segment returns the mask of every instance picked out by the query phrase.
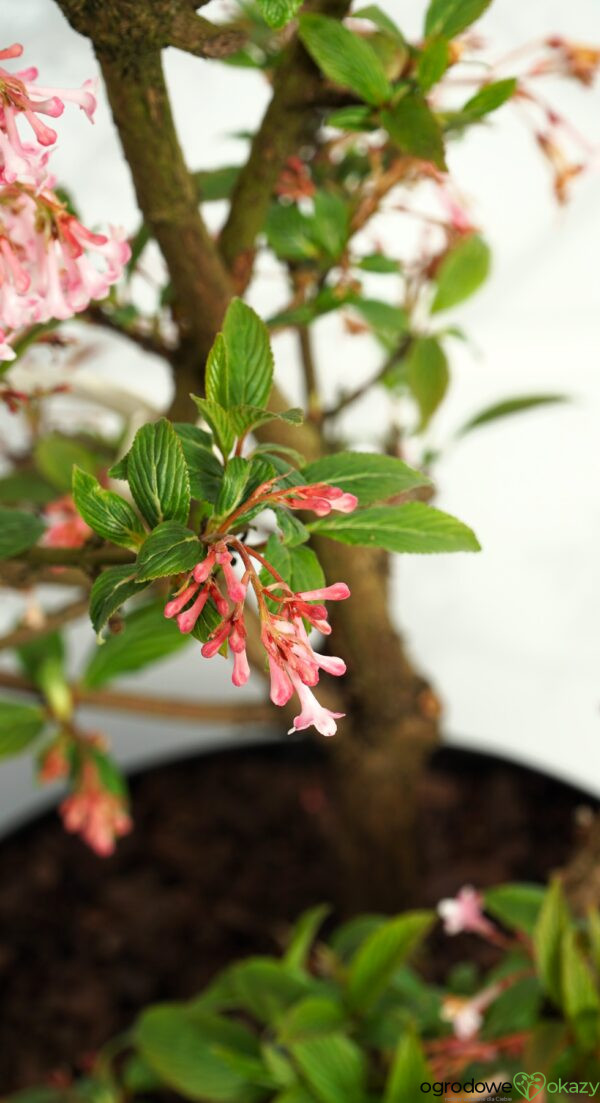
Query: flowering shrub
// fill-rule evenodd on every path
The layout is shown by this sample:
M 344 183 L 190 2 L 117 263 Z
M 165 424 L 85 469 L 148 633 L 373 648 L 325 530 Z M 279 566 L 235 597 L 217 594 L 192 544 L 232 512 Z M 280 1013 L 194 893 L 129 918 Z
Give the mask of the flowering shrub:
M 567 1099 L 580 1082 L 593 1086 L 600 1078 L 599 913 L 593 911 L 584 925 L 574 923 L 557 880 L 546 890 L 534 885 L 502 885 L 480 895 L 464 888 L 456 901 L 444 901 L 439 907 L 450 935 L 474 931 L 494 946 L 495 963 L 485 971 L 466 956 L 474 946 L 465 939 L 465 960 L 453 968 L 443 983 L 425 979 L 431 964 L 427 938 L 436 918 L 432 911 L 410 911 L 391 919 L 376 915 L 360 916 L 333 930 L 325 941 L 314 941 L 329 910 L 320 906 L 304 914 L 293 929 L 282 957 L 257 957 L 235 963 L 188 1003 L 163 1003 L 144 1010 L 132 1028 L 92 1059 L 89 1077 L 43 1094 L 44 1103 L 160 1098 L 167 1089 L 173 1098 L 219 1103 L 415 1103 L 420 1099 L 443 1097 Z M 32 1103 L 40 1094 L 23 1092 L 18 1103 Z
M 92 81 L 75 92 L 42 87 L 33 68 L 19 70 L 20 44 L 0 52 L 0 397 L 22 422 L 26 445 L 7 457 L 7 473 L 0 481 L 0 554 L 3 581 L 20 589 L 58 581 L 75 589 L 73 601 L 51 616 L 35 594 L 5 646 L 14 645 L 21 672 L 1 679 L 23 695 L 0 700 L 1 754 L 38 750 L 40 780 L 65 779 L 72 790 L 61 805 L 65 825 L 104 855 L 130 827 L 126 789 L 102 736 L 81 729 L 76 710 L 87 692 L 173 653 L 193 638 L 203 658 L 230 658 L 234 687 L 267 674 L 271 703 L 287 711 L 281 728 L 332 736 L 344 715 L 344 738 L 357 744 L 355 773 L 386 730 L 391 772 L 417 771 L 424 758 L 403 748 L 434 744 L 439 706 L 407 659 L 389 611 L 385 554 L 478 551 L 478 539 L 467 525 L 432 505 L 430 426 L 452 379 L 448 350 L 458 332 L 443 316 L 478 290 L 490 270 L 490 252 L 447 168 L 446 145 L 512 100 L 531 120 L 537 145 L 551 163 L 558 198 L 591 161 L 589 143 L 537 93 L 537 81 L 557 72 L 588 86 L 600 61 L 599 51 L 554 37 L 518 55 L 492 61 L 471 27 L 489 0 L 431 0 L 415 45 L 377 6 L 353 12 L 330 0 L 302 13 L 297 0 L 266 0 L 219 27 L 194 14 L 188 2 L 156 5 L 60 0 L 66 16 L 94 44 L 138 198 L 143 222 L 128 242 L 117 228 L 105 234 L 86 229 L 49 170 L 49 158 L 58 133 L 46 123 L 74 102 L 91 120 L 97 107 Z M 247 164 L 189 174 L 176 138 L 159 53 L 168 45 L 273 74 L 273 103 L 255 134 Z M 52 424 L 52 396 L 76 387 L 68 367 L 74 341 L 85 358 L 85 340 L 58 325 L 77 316 L 162 357 L 172 370 L 176 396 L 168 417 L 158 419 L 121 391 L 113 403 L 122 422 L 117 432 L 75 423 L 70 434 Z M 310 335 L 313 322 L 337 312 L 344 334 L 370 333 L 377 356 L 376 371 L 326 404 Z M 297 337 L 305 392 L 304 409 L 290 409 L 275 381 L 270 335 L 286 328 Z M 374 388 L 385 388 L 389 412 L 369 452 L 352 450 L 341 415 Z M 258 252 L 272 258 L 287 283 L 289 301 L 264 321 L 243 300 Z M 410 256 L 395 256 L 369 235 L 374 215 L 413 219 L 425 228 Z M 84 607 L 101 644 L 73 676 L 58 629 Z M 134 289 L 153 238 L 165 260 L 153 306 L 142 311 Z M 472 415 L 457 437 L 494 419 L 562 397 L 524 394 Z M 50 348 L 65 371 L 52 386 L 34 383 L 34 355 Z M 216 199 L 228 200 L 228 215 L 216 239 L 203 224 L 202 206 Z M 395 800 L 380 821 L 394 840 Z M 95 395 L 111 405 L 100 381 Z M 322 671 L 337 680 L 321 686 Z M 152 699 L 137 706 L 151 714 Z

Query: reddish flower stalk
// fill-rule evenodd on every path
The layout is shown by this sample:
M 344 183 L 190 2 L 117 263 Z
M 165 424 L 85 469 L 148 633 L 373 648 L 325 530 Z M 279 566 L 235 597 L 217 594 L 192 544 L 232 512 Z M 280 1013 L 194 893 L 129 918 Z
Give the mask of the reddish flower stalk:
M 312 692 L 323 670 L 335 676 L 341 676 L 346 670 L 343 659 L 314 652 L 305 623 L 325 636 L 331 633 L 325 601 L 345 600 L 351 593 L 343 582 L 306 591 L 293 592 L 279 573 L 261 552 L 242 543 L 237 537 L 225 531 L 258 502 L 266 507 L 275 502 L 292 508 L 311 509 L 321 517 L 336 509 L 347 513 L 358 505 L 355 496 L 323 483 L 274 490 L 274 479 L 257 489 L 246 502 L 227 518 L 219 532 L 214 534 L 206 556 L 189 574 L 178 592 L 165 606 L 165 617 L 176 619 L 181 632 L 192 632 L 209 601 L 221 619 L 202 646 L 202 656 L 211 658 L 224 648 L 231 651 L 234 661 L 232 679 L 234 685 L 243 686 L 251 674 L 246 649 L 245 606 L 249 585 L 255 594 L 261 626 L 261 639 L 269 665 L 271 682 L 270 694 L 272 702 L 283 707 L 296 692 L 301 706 L 292 730 L 301 730 L 313 725 L 324 735 L 334 735 L 341 713 L 335 713 L 321 705 Z M 244 568 L 241 578 L 235 573 L 232 552 L 239 556 Z M 258 563 L 273 580 L 264 584 L 253 563 Z

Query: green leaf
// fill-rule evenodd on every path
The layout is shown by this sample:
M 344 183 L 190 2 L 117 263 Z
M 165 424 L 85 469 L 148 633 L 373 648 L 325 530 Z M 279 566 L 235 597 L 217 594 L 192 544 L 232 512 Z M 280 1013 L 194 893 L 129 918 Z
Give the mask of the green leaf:
M 346 245 L 350 229 L 350 209 L 346 202 L 338 195 L 331 191 L 319 189 L 313 199 L 314 213 L 312 221 L 312 232 L 313 238 L 331 260 L 339 259 Z
M 279 259 L 297 261 L 317 260 L 321 252 L 321 247 L 314 241 L 312 217 L 302 212 L 296 205 L 285 205 L 277 201 L 270 206 L 265 225 L 265 232 L 269 246 Z
M 473 119 L 479 119 L 496 110 L 505 103 L 513 96 L 517 86 L 517 78 L 507 78 L 502 80 L 486 84 L 472 97 L 466 103 L 459 113 Z
M 394 973 L 424 938 L 436 917 L 431 911 L 412 911 L 386 922 L 371 934 L 362 944 L 351 962 L 348 974 L 347 996 L 351 1007 L 364 1011 L 378 1000 L 390 982 Z
M 224 408 L 229 408 L 231 404 L 231 382 L 228 361 L 227 347 L 223 333 L 218 333 L 208 355 L 206 366 L 206 395 L 209 401 L 216 402 Z
M 21 753 L 33 742 L 43 729 L 46 719 L 43 710 L 38 706 L 29 705 L 14 701 L 3 699 L 0 702 L 0 758 L 6 757 Z
M 440 37 L 434 37 L 426 42 L 418 58 L 417 73 L 418 82 L 423 92 L 428 92 L 441 78 L 449 65 L 449 45 L 447 39 Z
M 378 107 L 391 99 L 392 89 L 380 60 L 368 42 L 354 34 L 339 21 L 321 15 L 305 14 L 300 17 L 299 35 L 304 45 L 325 76 L 333 83 L 352 90 L 367 103 Z
M 288 424 L 299 425 L 303 422 L 303 412 L 301 408 L 294 408 L 277 413 L 266 410 L 260 407 L 244 405 L 243 406 L 233 407 L 228 411 L 236 435 L 240 436 L 244 435 L 250 430 L 274 420 L 282 421 Z
M 56 499 L 56 489 L 45 479 L 35 471 L 18 469 L 0 479 L 0 502 L 8 506 L 27 504 L 42 506 Z
M 483 1035 L 486 1039 L 498 1038 L 512 1034 L 531 1031 L 539 1020 L 543 994 L 537 977 L 524 977 L 514 983 L 499 995 L 486 1014 Z
M 97 456 L 93 455 L 89 450 L 75 439 L 56 434 L 50 434 L 39 437 L 34 449 L 34 458 L 38 469 L 45 478 L 62 493 L 71 491 L 72 472 L 75 465 L 92 474 L 99 468 L 99 462 Z
M 39 636 L 18 648 L 19 661 L 28 677 L 41 692 L 49 706 L 55 719 L 63 721 L 70 721 L 73 713 L 73 698 L 67 679 L 65 664 L 65 651 L 63 637 L 56 631 Z
M 83 674 L 82 683 L 87 688 L 99 688 L 115 677 L 141 669 L 177 651 L 189 642 L 191 636 L 180 633 L 175 622 L 165 619 L 163 602 L 147 604 L 124 617 L 122 632 L 109 637 L 102 646 L 94 650 Z
M 339 109 L 333 112 L 328 116 L 326 121 L 327 125 L 342 130 L 361 132 L 371 130 L 375 128 L 375 124 L 373 120 L 373 113 L 371 107 L 366 105 L 353 105 Z
M 292 1041 L 298 1041 L 318 1035 L 322 1036 L 339 1031 L 344 1025 L 347 1018 L 347 1013 L 339 1000 L 323 996 L 309 996 L 293 1005 L 279 1024 L 279 1036 L 286 1044 Z
M 146 539 L 140 549 L 137 562 L 137 581 L 141 582 L 190 571 L 203 557 L 203 551 L 195 533 L 178 522 L 166 521 L 155 528 Z
M 425 16 L 425 36 L 442 35 L 450 39 L 461 33 L 481 16 L 490 4 L 492 0 L 431 0 Z
M 265 21 L 269 26 L 278 29 L 284 26 L 295 16 L 302 5 L 303 0 L 258 0 L 258 6 Z
M 230 411 L 213 401 L 191 395 L 201 415 L 210 427 L 213 433 L 217 445 L 225 458 L 229 455 L 234 443 L 236 434 Z
M 567 1016 L 571 1021 L 579 1044 L 585 1049 L 592 1049 L 598 1044 L 600 1030 L 600 1001 L 590 968 L 578 946 L 576 930 L 570 928 L 562 935 L 562 960 L 561 981 L 564 1009 Z
M 433 313 L 448 309 L 462 302 L 472 296 L 486 280 L 490 270 L 491 256 L 489 248 L 482 238 L 476 234 L 470 234 L 459 241 L 444 258 L 436 275 L 436 292 L 430 309 Z
M 400 44 L 405 44 L 405 39 L 401 31 L 389 16 L 378 5 L 370 4 L 357 10 L 352 13 L 354 18 L 366 19 L 373 23 L 379 30 L 393 38 Z
M 222 464 L 213 451 L 213 439 L 211 435 L 203 430 L 189 423 L 174 423 L 174 428 L 181 442 L 190 480 L 190 490 L 192 498 L 201 501 L 215 502 L 219 493 L 224 471 Z
M 233 992 L 235 1007 L 244 1010 L 260 1023 L 271 1025 L 277 1024 L 285 1012 L 300 999 L 309 993 L 314 984 L 312 979 L 288 968 L 280 961 L 264 957 L 253 957 L 232 966 L 228 974 Z
M 417 92 L 409 92 L 392 108 L 382 112 L 382 123 L 392 140 L 405 154 L 434 163 L 439 169 L 446 170 L 442 131 L 438 121 L 421 94 Z
M 250 461 L 238 456 L 230 458 L 226 465 L 220 490 L 215 507 L 216 516 L 222 517 L 234 511 L 244 498 L 251 471 Z
M 284 958 L 284 962 L 290 967 L 302 969 L 306 967 L 311 947 L 315 939 L 317 932 L 331 911 L 329 905 L 318 905 L 303 913 L 296 922 L 292 931 Z
M 212 202 L 230 198 L 240 173 L 240 166 L 236 165 L 209 170 L 194 171 L 193 176 L 198 192 L 199 202 Z
M 102 488 L 97 479 L 75 465 L 73 472 L 72 492 L 76 507 L 85 522 L 102 538 L 122 547 L 137 549 L 143 541 L 146 534 L 143 524 L 128 502 L 112 491 Z
M 18 554 L 34 546 L 44 531 L 44 524 L 32 514 L 17 510 L 0 508 L 0 559 L 5 559 Z
M 376 252 L 363 257 L 356 263 L 356 267 L 368 272 L 372 272 L 380 274 L 398 274 L 400 267 L 400 262 L 380 252 Z
M 181 444 L 170 422 L 162 417 L 158 422 L 150 423 L 141 427 L 136 434 L 127 459 L 127 476 L 132 495 L 143 516 L 153 528 L 163 521 L 172 520 L 187 523 L 190 506 L 190 488 L 187 468 Z
M 537 968 L 545 989 L 557 1006 L 561 1005 L 562 998 L 561 985 L 561 951 L 563 935 L 571 923 L 560 880 L 554 877 L 545 893 L 532 934 Z
M 252 309 L 240 299 L 236 298 L 231 302 L 226 314 L 223 326 L 223 337 L 227 354 L 225 365 L 220 360 L 220 366 L 213 374 L 213 380 L 209 389 L 207 379 L 207 396 L 209 400 L 218 402 L 227 409 L 232 406 L 252 406 L 264 408 L 267 404 L 272 386 L 273 372 L 273 357 L 266 325 Z
M 306 546 L 291 546 L 282 544 L 276 535 L 272 534 L 269 538 L 264 553 L 265 557 L 294 592 L 302 592 L 319 588 L 325 584 L 325 578 L 322 568 L 314 551 Z M 264 568 L 260 576 L 264 585 L 271 585 L 275 580 Z
M 311 531 L 350 545 L 381 547 L 388 551 L 406 553 L 433 553 L 481 550 L 475 535 L 471 529 L 453 516 L 420 502 L 410 502 L 400 506 L 374 506 L 349 514 L 330 515 L 308 525 Z
M 437 338 L 429 336 L 415 338 L 411 343 L 406 359 L 406 376 L 412 394 L 419 408 L 420 416 L 419 431 L 424 431 L 433 415 L 443 400 L 448 388 L 450 376 L 447 358 L 441 344 Z
M 489 889 L 484 893 L 485 907 L 490 914 L 507 926 L 531 935 L 535 927 L 544 897 L 544 887 L 533 884 L 521 884 L 517 883 L 503 885 Z
M 419 487 L 430 486 L 431 482 L 427 476 L 417 471 L 399 459 L 374 453 L 338 452 L 315 461 L 303 469 L 302 475 L 307 483 L 328 483 L 358 497 L 360 505 L 365 506 L 375 502 L 380 502 Z
M 402 1036 L 397 1047 L 386 1085 L 382 1103 L 413 1103 L 421 1097 L 421 1084 L 433 1082 L 433 1073 L 427 1061 L 420 1042 L 411 1030 Z
M 358 1046 L 342 1033 L 331 1033 L 324 1037 L 316 1037 L 292 1044 L 290 1050 L 309 1088 L 319 1103 L 366 1103 L 365 1091 L 366 1077 L 366 1058 Z
M 404 309 L 379 300 L 356 297 L 351 302 L 352 307 L 360 313 L 387 350 L 391 351 L 397 348 L 401 338 L 408 333 L 409 325 L 409 319 L 407 313 Z
M 108 621 L 129 598 L 141 592 L 146 588 L 146 584 L 140 582 L 136 577 L 136 564 L 108 567 L 95 579 L 90 595 L 90 605 L 89 609 L 90 617 L 95 632 L 99 634 Z
M 237 1053 L 242 1057 L 253 1058 L 252 1036 L 242 1028 L 216 1017 L 200 1016 L 184 1006 L 164 1004 L 151 1008 L 143 1013 L 137 1024 L 136 1037 L 141 1054 L 167 1085 L 186 1099 L 206 1101 L 210 1103 L 251 1103 L 264 1097 L 264 1091 L 252 1083 L 236 1069 L 228 1058 Z M 234 1034 L 228 1027 L 236 1029 Z
M 306 527 L 298 518 L 294 513 L 281 506 L 273 506 L 272 504 L 271 508 L 275 514 L 282 543 L 290 547 L 294 547 L 307 542 L 310 538 L 310 533 Z
M 462 436 L 474 429 L 496 420 L 542 406 L 560 403 L 569 402 L 568 396 L 559 394 L 539 394 L 537 395 L 524 395 L 506 399 L 488 406 L 468 420 L 457 432 L 456 436 Z

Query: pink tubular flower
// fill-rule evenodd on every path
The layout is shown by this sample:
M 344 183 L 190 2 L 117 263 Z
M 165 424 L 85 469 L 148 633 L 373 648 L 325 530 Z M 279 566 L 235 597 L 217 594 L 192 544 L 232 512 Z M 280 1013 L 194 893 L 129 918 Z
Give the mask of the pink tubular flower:
M 290 496 L 285 495 L 284 502 L 290 509 L 309 510 L 320 516 L 325 516 L 334 511 L 349 513 L 356 509 L 358 501 L 355 495 L 343 491 L 337 487 L 322 483 L 308 485 L 291 487 L 289 492 Z
M 83 546 L 92 534 L 92 530 L 80 516 L 70 495 L 66 495 L 45 506 L 44 514 L 50 524 L 40 540 L 44 547 L 53 547 L 76 548 Z
M 0 65 L 0 183 L 12 183 L 17 179 L 37 186 L 44 181 L 49 147 L 56 142 L 56 131 L 45 123 L 40 116 L 57 118 L 63 113 L 66 100 L 78 104 L 88 117 L 92 121 L 96 105 L 93 81 L 86 81 L 80 90 L 69 90 L 46 88 L 35 84 L 38 74 L 36 69 L 32 67 L 11 73 Z M 0 51 L 0 61 L 16 59 L 22 55 L 23 49 L 20 44 L 15 44 Z M 31 132 L 25 141 L 20 133 L 18 121 L 21 117 L 25 119 Z
M 246 583 L 237 579 L 232 567 L 232 557 L 225 547 L 217 552 L 216 558 L 218 563 L 222 568 L 229 597 L 233 603 L 237 603 L 245 601 L 247 587 Z
M 483 914 L 483 897 L 471 886 L 463 886 L 455 898 L 447 898 L 440 901 L 437 907 L 438 913 L 443 920 L 445 933 L 449 935 L 454 935 L 465 932 L 481 934 L 485 936 L 496 930 L 493 925 Z
M 132 821 L 126 810 L 123 799 L 102 788 L 94 762 L 86 761 L 83 766 L 77 790 L 62 802 L 60 810 L 65 829 L 70 832 L 80 834 L 85 842 L 100 856 L 108 856 L 114 852 L 116 839 L 131 831 Z
M 300 677 L 294 673 L 290 673 L 290 678 L 300 701 L 301 707 L 301 713 L 294 718 L 293 727 L 288 734 L 313 726 L 324 736 L 333 736 L 337 730 L 336 720 L 346 715 L 340 712 L 333 712 L 320 704 L 307 684 L 303 683 Z
M 443 1000 L 440 1014 L 442 1019 L 452 1024 L 453 1031 L 456 1037 L 462 1040 L 466 1040 L 475 1037 L 479 1032 L 484 1020 L 484 1013 L 488 1006 L 495 1001 L 502 991 L 502 985 L 492 985 L 471 998 L 455 996 L 448 996 Z

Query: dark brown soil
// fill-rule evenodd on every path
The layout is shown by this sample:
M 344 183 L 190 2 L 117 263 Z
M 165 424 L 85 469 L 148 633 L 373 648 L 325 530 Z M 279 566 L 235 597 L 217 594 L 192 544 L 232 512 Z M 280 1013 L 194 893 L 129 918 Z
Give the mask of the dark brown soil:
M 0 844 L 0 1094 L 82 1068 L 91 1051 L 132 1020 L 139 1008 L 151 1001 L 191 996 L 218 969 L 235 956 L 277 950 L 289 922 L 303 909 L 320 901 L 339 902 L 339 871 L 328 840 L 332 812 L 327 766 L 312 745 L 292 744 L 216 754 L 159 767 L 133 778 L 132 793 L 136 829 L 108 862 L 97 859 L 76 840 L 64 834 L 54 814 L 43 817 Z M 485 886 L 509 879 L 540 881 L 569 855 L 575 835 L 575 809 L 594 802 L 576 790 L 534 772 L 484 756 L 448 749 L 437 752 L 423 785 L 419 837 L 421 878 L 412 904 L 429 905 L 466 883 Z M 465 944 L 439 936 L 434 943 L 434 970 L 465 954 Z

